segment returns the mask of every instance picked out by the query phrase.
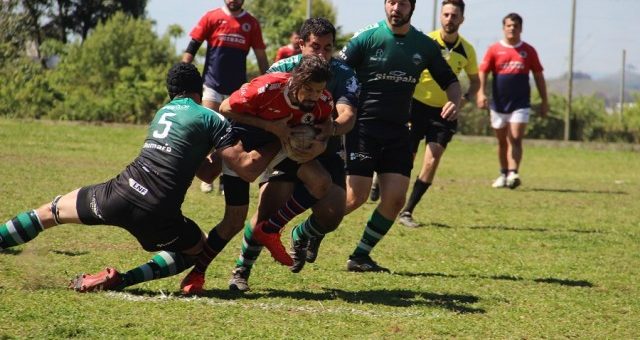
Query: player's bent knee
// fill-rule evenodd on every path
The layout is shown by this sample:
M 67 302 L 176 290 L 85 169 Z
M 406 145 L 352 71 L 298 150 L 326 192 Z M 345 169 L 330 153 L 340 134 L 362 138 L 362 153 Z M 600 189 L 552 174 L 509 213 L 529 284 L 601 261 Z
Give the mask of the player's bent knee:
M 186 255 L 184 256 L 194 257 L 200 254 L 204 249 L 205 237 L 203 233 L 203 237 L 193 246 L 183 251 L 181 251 L 181 254 Z

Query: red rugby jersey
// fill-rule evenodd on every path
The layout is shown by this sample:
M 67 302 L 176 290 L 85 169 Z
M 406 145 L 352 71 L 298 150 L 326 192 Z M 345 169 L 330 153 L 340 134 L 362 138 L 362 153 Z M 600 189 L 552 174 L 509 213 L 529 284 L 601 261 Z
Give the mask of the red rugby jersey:
M 497 112 L 506 113 L 510 113 L 518 109 L 530 107 L 530 95 L 529 72 L 539 73 L 543 71 L 543 68 L 538 57 L 536 50 L 530 45 L 522 41 L 514 46 L 509 45 L 501 41 L 490 46 L 485 55 L 479 67 L 480 72 L 489 73 L 493 73 L 494 78 L 491 108 Z
M 237 18 L 220 7 L 205 14 L 191 32 L 189 36 L 198 41 L 207 41 L 207 51 L 203 76 L 206 85 L 223 94 L 230 94 L 246 82 L 246 58 L 250 48 L 259 49 L 266 49 L 263 39 L 260 25 L 257 19 L 244 10 Z
M 229 103 L 232 111 L 239 113 L 245 113 L 254 115 L 267 120 L 277 120 L 292 115 L 289 125 L 293 126 L 301 124 L 306 124 L 311 125 L 323 122 L 330 118 L 333 107 L 333 100 L 331 94 L 325 89 L 316 104 L 312 112 L 303 112 L 296 106 L 292 104 L 289 98 L 289 89 L 288 82 L 290 77 L 290 73 L 270 73 L 255 78 L 250 82 L 245 84 L 231 95 L 229 99 Z

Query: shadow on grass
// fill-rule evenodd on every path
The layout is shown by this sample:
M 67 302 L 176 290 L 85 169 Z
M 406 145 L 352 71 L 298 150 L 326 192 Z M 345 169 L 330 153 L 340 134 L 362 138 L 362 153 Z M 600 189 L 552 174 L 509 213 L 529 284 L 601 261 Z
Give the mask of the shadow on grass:
M 435 273 L 423 272 L 419 273 L 407 272 L 396 272 L 393 274 L 398 275 L 412 277 L 433 277 L 456 278 L 460 278 L 467 277 L 485 279 L 499 280 L 516 281 L 530 281 L 538 283 L 559 284 L 557 285 L 576 287 L 594 287 L 594 284 L 585 280 L 576 280 L 552 278 L 541 278 L 529 279 L 513 275 L 498 275 L 488 276 L 472 274 L 463 275 L 459 275 L 440 273 Z
M 270 289 L 265 297 L 291 298 L 301 300 L 312 300 L 316 301 L 339 300 L 355 304 L 377 304 L 394 307 L 407 307 L 424 305 L 427 306 L 443 308 L 454 312 L 463 314 L 472 313 L 485 313 L 484 309 L 467 306 L 479 301 L 478 297 L 471 295 L 447 294 L 440 294 L 402 289 L 395 289 L 387 290 L 383 289 L 354 291 L 347 291 L 339 289 L 324 288 L 325 291 L 320 293 L 303 291 L 289 291 Z
M 461 314 L 478 313 L 483 314 L 487 312 L 483 309 L 469 306 L 479 301 L 478 297 L 472 295 L 450 294 L 440 294 L 400 289 L 385 290 L 351 291 L 329 288 L 323 288 L 324 292 L 294 291 L 289 291 L 277 289 L 268 289 L 264 292 L 235 292 L 224 289 L 210 289 L 197 296 L 201 298 L 213 298 L 227 300 L 254 300 L 268 298 L 286 298 L 309 301 L 319 301 L 340 300 L 354 304 L 376 304 L 394 307 L 428 306 L 442 308 Z M 164 295 L 180 297 L 180 292 L 159 292 L 155 290 L 151 290 L 136 288 L 128 288 L 122 292 L 137 296 L 155 298 Z
M 253 300 L 266 297 L 266 294 L 249 291 L 250 292 L 231 291 L 227 289 L 207 289 L 202 293 L 197 295 L 198 297 L 209 298 L 214 298 L 226 300 L 231 300 L 244 299 Z M 169 291 L 164 291 L 152 290 L 134 287 L 129 287 L 121 292 L 143 297 L 158 297 L 164 295 L 178 297 L 190 297 L 187 295 L 183 295 L 179 290 Z
M 63 255 L 71 257 L 80 256 L 85 255 L 90 253 L 87 251 L 68 251 L 52 250 L 52 252 L 56 254 Z
M 561 189 L 539 188 L 531 188 L 527 189 L 522 189 L 518 191 L 533 192 L 545 192 L 568 193 L 575 193 L 596 194 L 620 195 L 628 195 L 628 193 L 623 191 L 599 190 L 591 190 L 569 189 Z
M 426 227 L 444 228 L 451 229 L 467 229 L 480 230 L 484 229 L 489 230 L 515 231 L 538 232 L 568 232 L 572 233 L 593 234 L 603 234 L 607 233 L 604 231 L 593 229 L 554 229 L 534 227 L 514 227 L 502 225 L 491 225 L 469 226 L 464 226 L 456 227 L 442 223 L 436 222 L 430 222 L 428 223 L 421 223 L 419 228 Z M 418 229 L 416 228 L 406 228 L 409 229 Z
M 0 254 L 5 255 L 18 255 L 22 253 L 22 250 L 20 249 L 15 249 L 9 248 L 11 249 L 4 249 L 0 250 Z

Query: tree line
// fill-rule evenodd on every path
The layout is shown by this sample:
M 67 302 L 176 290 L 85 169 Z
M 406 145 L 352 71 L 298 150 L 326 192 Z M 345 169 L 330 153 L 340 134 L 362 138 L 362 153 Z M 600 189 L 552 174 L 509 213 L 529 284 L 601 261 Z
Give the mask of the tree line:
M 152 20 L 146 17 L 147 0 L 2 0 L 0 6 L 0 116 L 18 118 L 118 122 L 146 124 L 166 100 L 165 79 L 166 70 L 181 57 L 176 51 L 175 40 L 186 32 L 182 27 L 173 24 L 162 36 L 155 33 Z M 573 104 L 574 115 L 571 120 L 572 140 L 584 140 L 640 142 L 640 97 L 636 97 L 636 106 L 626 110 L 624 117 L 606 114 L 604 101 L 594 96 L 577 98 Z M 279 46 L 286 43 L 290 32 L 300 26 L 306 15 L 306 0 L 290 1 L 248 0 L 245 7 L 261 21 L 265 41 L 271 58 Z M 563 139 L 563 117 L 566 100 L 563 96 L 551 94 L 550 99 L 551 110 L 550 117 L 544 120 L 534 116 L 529 126 L 528 135 L 533 138 Z M 460 122 L 460 130 L 462 134 L 491 135 L 487 113 L 477 109 L 472 105 L 465 105 Z M 334 7 L 326 0 L 316 1 L 312 2 L 314 15 L 323 16 L 334 22 L 336 17 Z M 350 35 L 338 34 L 337 50 L 344 44 Z M 257 75 L 257 67 L 250 61 L 248 67 L 251 76 Z

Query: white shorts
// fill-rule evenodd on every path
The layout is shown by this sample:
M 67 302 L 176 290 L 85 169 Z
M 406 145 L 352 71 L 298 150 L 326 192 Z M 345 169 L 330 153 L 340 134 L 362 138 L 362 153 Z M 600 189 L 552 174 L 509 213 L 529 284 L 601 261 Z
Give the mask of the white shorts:
M 205 101 L 211 101 L 215 102 L 220 103 L 225 99 L 229 97 L 229 95 L 222 94 L 209 87 L 205 85 L 203 85 L 203 93 L 202 100 Z
M 510 123 L 528 123 L 530 114 L 530 108 L 523 108 L 514 111 L 511 113 L 501 113 L 491 110 L 490 113 L 491 125 L 493 129 L 500 129 L 506 127 Z

